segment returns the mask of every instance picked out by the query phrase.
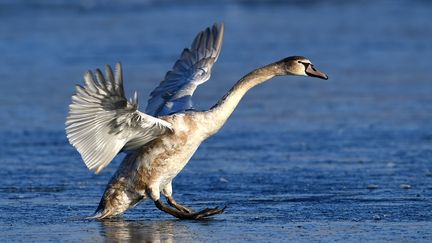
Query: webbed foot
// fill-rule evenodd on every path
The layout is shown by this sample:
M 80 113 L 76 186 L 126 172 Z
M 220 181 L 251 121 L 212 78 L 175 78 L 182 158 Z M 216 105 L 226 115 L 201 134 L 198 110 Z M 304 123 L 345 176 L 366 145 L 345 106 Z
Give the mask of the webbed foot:
M 190 209 L 183 206 L 186 209 L 184 211 L 174 206 L 175 208 L 168 207 L 168 206 L 163 203 L 160 199 L 159 199 L 155 201 L 155 203 L 156 207 L 162 211 L 163 211 L 177 218 L 182 219 L 201 219 L 209 217 L 214 215 L 221 214 L 223 213 L 226 208 L 226 206 L 222 208 L 221 209 L 217 207 L 213 208 L 206 208 L 198 212 L 194 212 Z M 188 212 L 186 211 L 187 209 L 191 211 L 193 212 Z M 179 205 L 178 203 L 177 206 Z

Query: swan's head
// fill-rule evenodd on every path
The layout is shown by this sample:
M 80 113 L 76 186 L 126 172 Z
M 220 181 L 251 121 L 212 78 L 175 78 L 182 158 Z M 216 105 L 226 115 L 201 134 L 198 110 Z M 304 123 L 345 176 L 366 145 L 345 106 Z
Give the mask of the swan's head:
M 304 57 L 300 56 L 292 56 L 284 59 L 279 62 L 282 68 L 282 75 L 289 75 L 306 76 L 315 77 L 327 80 L 328 76 L 315 68 L 311 61 Z

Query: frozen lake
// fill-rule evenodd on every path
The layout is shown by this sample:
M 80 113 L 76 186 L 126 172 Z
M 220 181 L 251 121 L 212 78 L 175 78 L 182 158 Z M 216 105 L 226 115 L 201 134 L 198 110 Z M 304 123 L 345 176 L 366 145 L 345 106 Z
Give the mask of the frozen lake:
M 112 1 L 55 1 L 7 1 L 0 2 L 0 177 L 0 236 L 8 241 L 80 241 L 95 242 L 124 240 L 137 241 L 185 242 L 198 241 L 257 241 L 264 242 L 297 241 L 375 241 L 432 242 L 432 80 L 431 76 L 432 44 L 431 2 L 426 1 L 233 1 L 185 1 L 181 4 L 169 1 L 123 1 L 119 6 Z M 64 123 L 75 84 L 82 83 L 82 74 L 87 70 L 122 61 L 128 96 L 138 90 L 143 111 L 149 93 L 174 63 L 183 48 L 188 46 L 198 31 L 218 21 L 225 21 L 226 33 L 221 55 L 213 70 L 213 78 L 196 91 L 195 104 L 202 109 L 209 108 L 243 75 L 255 68 L 291 55 L 303 55 L 311 59 L 318 68 L 331 76 L 328 81 L 295 77 L 278 78 L 254 89 L 245 97 L 223 129 L 203 144 L 186 167 L 173 182 L 176 199 L 195 209 L 227 205 L 226 212 L 211 219 L 199 221 L 179 221 L 158 210 L 151 201 L 145 201 L 119 218 L 100 222 L 83 219 L 94 212 L 107 182 L 120 162 L 120 157 L 99 175 L 90 173 L 65 136 Z

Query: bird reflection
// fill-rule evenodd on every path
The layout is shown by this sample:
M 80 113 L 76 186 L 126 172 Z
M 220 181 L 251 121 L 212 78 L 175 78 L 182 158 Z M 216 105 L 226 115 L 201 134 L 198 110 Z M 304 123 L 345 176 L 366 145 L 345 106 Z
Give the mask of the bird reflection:
M 107 242 L 167 242 L 169 243 L 174 241 L 173 237 L 174 235 L 174 229 L 177 236 L 188 236 L 190 232 L 188 230 L 187 226 L 175 221 L 158 221 L 154 222 L 150 221 L 126 221 L 123 219 L 112 219 L 108 220 L 100 221 L 101 225 L 100 232 Z

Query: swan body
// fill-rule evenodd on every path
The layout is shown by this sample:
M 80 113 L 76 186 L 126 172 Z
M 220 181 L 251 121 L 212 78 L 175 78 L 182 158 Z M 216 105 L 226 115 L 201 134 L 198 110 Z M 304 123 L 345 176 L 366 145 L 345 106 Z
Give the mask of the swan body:
M 85 87 L 77 85 L 77 91 L 73 98 L 66 124 L 66 133 L 71 144 L 76 147 L 88 168 L 98 173 L 121 151 L 129 152 L 108 184 L 93 218 L 101 219 L 118 215 L 147 198 L 153 200 L 157 208 L 180 219 L 198 219 L 222 213 L 224 208 L 207 208 L 197 212 L 176 202 L 173 197 L 172 181 L 188 162 L 203 141 L 219 131 L 249 89 L 275 76 L 290 75 L 309 76 L 327 79 L 326 75 L 315 69 L 309 60 L 300 56 L 292 56 L 252 71 L 237 82 L 226 95 L 207 111 L 193 111 L 192 96 L 197 86 L 209 79 L 212 67 L 219 55 L 223 38 L 224 25 L 219 24 L 198 33 L 190 49 L 185 49 L 171 71 L 169 71 L 162 82 L 151 94 L 145 114 L 139 111 L 137 96 L 128 101 L 125 96 L 123 86 L 122 66 L 117 64 L 114 73 L 110 66 L 106 66 L 105 76 L 99 69 L 94 76 L 90 71 L 85 74 Z M 160 194 L 165 196 L 169 204 L 165 205 L 160 198 Z

